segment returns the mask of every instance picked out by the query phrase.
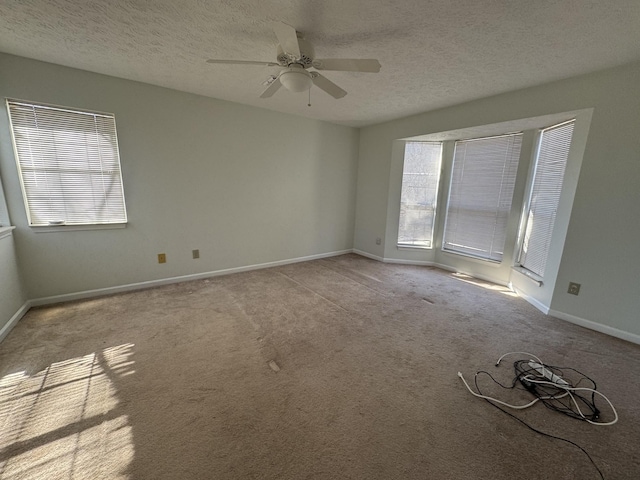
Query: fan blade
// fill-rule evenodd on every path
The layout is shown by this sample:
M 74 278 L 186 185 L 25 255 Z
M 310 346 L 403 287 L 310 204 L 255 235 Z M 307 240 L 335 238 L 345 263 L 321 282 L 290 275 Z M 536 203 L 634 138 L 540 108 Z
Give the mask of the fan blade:
M 281 22 L 273 23 L 273 29 L 278 41 L 284 52 L 292 55 L 299 59 L 301 55 L 297 35 L 295 28 Z
M 282 85 L 279 79 L 280 78 L 275 78 L 270 84 L 262 93 L 259 98 L 268 98 L 272 96 L 281 86 Z
M 313 65 L 316 69 L 320 70 L 343 71 L 360 72 L 379 73 L 381 66 L 378 60 L 374 59 L 318 59 L 313 61 Z
M 257 61 L 252 61 L 230 60 L 223 60 L 209 59 L 205 62 L 212 64 L 231 64 L 252 65 L 275 66 L 279 66 L 279 64 L 273 62 Z
M 318 87 L 333 97 L 337 99 L 344 97 L 348 93 L 342 89 L 332 82 L 325 77 L 316 72 L 313 72 L 313 83 Z

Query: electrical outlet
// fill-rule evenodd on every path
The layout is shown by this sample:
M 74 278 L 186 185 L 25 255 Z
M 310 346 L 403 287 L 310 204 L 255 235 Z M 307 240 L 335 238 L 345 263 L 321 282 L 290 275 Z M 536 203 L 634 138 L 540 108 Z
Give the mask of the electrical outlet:
M 162 253 L 161 253 L 157 255 L 158 259 L 158 263 L 162 264 L 166 263 L 166 254 Z
M 376 245 L 381 245 L 381 238 L 379 237 L 377 238 L 376 239 Z
M 199 249 L 195 249 L 193 250 L 192 251 L 192 258 L 194 259 L 198 259 L 200 258 Z
M 569 285 L 568 289 L 568 293 L 574 295 L 579 295 L 581 284 L 570 282 Z

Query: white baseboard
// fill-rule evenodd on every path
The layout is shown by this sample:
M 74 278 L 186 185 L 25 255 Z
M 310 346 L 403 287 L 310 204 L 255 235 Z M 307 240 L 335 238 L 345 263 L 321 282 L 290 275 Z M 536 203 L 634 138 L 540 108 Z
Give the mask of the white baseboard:
M 545 314 L 549 314 L 550 308 L 542 303 L 536 299 L 518 289 L 512 285 L 510 285 L 510 288 L 529 303 Z
M 635 334 L 614 328 L 603 324 L 588 320 L 572 315 L 554 310 L 550 310 L 549 315 L 589 329 L 593 330 L 619 338 L 636 344 L 640 344 L 640 335 Z
M 0 330 L 0 342 L 2 342 L 19 321 L 27 312 L 32 306 L 31 302 L 28 299 L 18 310 L 11 318 Z
M 341 255 L 352 252 L 352 249 L 344 250 L 325 253 L 277 261 L 232 268 L 160 279 L 104 288 L 59 295 L 37 298 L 30 301 L 30 306 L 40 306 L 119 293 L 149 288 L 171 284 L 249 271 L 308 261 Z
M 455 273 L 459 272 L 458 271 L 457 269 L 450 266 L 438 263 L 434 263 L 433 266 L 439 268 L 439 269 Z
M 426 261 L 419 261 L 400 259 L 389 258 L 385 258 L 362 251 L 357 249 L 353 249 L 353 253 L 375 260 L 383 263 L 396 264 L 412 265 L 421 266 L 432 266 L 434 262 Z
M 353 249 L 352 252 L 359 255 L 372 259 L 382 262 L 384 262 L 384 258 L 371 254 L 367 252 L 356 249 Z
M 433 266 L 434 264 L 433 262 L 429 261 L 420 261 L 400 259 L 386 258 L 384 258 L 383 261 L 384 263 L 395 264 L 409 265 L 422 266 Z

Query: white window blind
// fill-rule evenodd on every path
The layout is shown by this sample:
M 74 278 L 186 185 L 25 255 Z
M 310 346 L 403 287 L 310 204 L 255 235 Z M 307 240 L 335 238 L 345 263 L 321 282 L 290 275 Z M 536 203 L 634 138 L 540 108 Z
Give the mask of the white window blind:
M 114 115 L 95 113 L 8 100 L 7 104 L 10 117 L 13 139 L 29 223 L 33 226 L 54 225 L 79 225 L 123 223 L 127 222 Z
M 461 141 L 456 142 L 443 242 L 443 250 L 469 255 L 486 260 L 502 261 L 507 223 L 510 212 L 522 140 L 521 133 L 501 136 Z
M 398 245 L 431 248 L 432 243 L 442 151 L 442 142 L 406 142 L 405 147 L 398 238 Z
M 538 151 L 528 210 L 526 218 L 525 231 L 521 247 L 519 263 L 523 267 L 543 278 L 544 274 L 555 221 L 575 122 L 571 121 L 550 127 L 541 131 L 539 139 Z

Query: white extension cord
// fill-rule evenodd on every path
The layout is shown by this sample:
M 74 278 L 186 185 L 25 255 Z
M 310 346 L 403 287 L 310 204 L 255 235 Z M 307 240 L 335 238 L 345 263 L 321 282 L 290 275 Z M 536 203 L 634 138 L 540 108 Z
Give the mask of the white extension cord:
M 593 389 L 585 387 L 570 387 L 568 383 L 545 367 L 543 362 L 536 356 L 526 352 L 508 352 L 501 356 L 495 365 L 498 366 L 503 358 L 508 355 L 515 354 L 524 354 L 533 358 L 538 361 L 529 360 L 529 366 L 536 371 L 541 376 L 537 378 L 533 375 L 527 375 L 521 378 L 531 383 L 552 386 L 564 391 L 563 394 L 544 397 L 539 397 L 528 403 L 523 405 L 512 405 L 492 397 L 487 396 L 473 391 L 465 379 L 461 371 L 457 373 L 470 393 L 476 397 L 488 400 L 510 408 L 520 410 L 528 408 L 532 406 L 540 400 L 547 399 L 560 399 L 569 396 L 581 418 L 593 425 L 606 426 L 615 424 L 618 420 L 618 415 L 616 409 L 608 398 L 603 394 Z M 572 392 L 583 391 L 599 394 L 610 406 L 614 414 L 614 420 L 607 422 L 594 422 L 585 417 L 576 401 Z
M 569 384 L 565 380 L 560 377 L 556 375 L 550 370 L 546 369 L 542 364 L 535 362 L 531 360 L 528 364 L 531 368 L 539 372 L 542 376 L 546 378 L 551 382 L 558 385 L 563 385 L 568 386 Z

